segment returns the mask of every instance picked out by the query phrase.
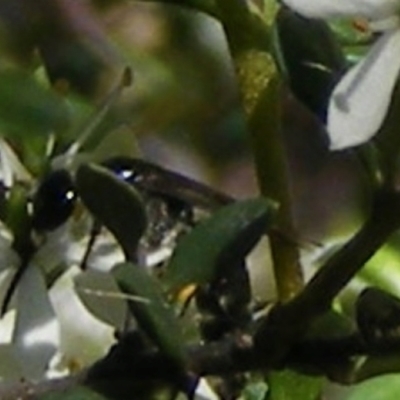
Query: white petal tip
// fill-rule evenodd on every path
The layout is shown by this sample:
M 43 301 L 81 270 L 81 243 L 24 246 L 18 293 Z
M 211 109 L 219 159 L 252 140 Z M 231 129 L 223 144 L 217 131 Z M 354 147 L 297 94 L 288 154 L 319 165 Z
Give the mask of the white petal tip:
M 341 130 L 340 134 L 334 130 L 330 130 L 328 125 L 328 133 L 330 142 L 329 145 L 329 151 L 337 151 L 344 150 L 356 147 L 366 143 L 374 137 L 374 132 L 367 131 L 361 127 L 360 128 L 356 135 L 353 134 L 346 130 Z
M 193 399 L 196 400 L 218 400 L 219 398 L 217 395 L 204 378 L 201 378 L 198 383 Z

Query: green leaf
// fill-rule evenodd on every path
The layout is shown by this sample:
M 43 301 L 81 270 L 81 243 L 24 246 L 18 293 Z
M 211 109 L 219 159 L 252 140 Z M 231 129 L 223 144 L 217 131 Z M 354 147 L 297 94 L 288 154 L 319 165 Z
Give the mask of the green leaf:
M 346 61 L 336 37 L 331 31 L 325 21 L 305 18 L 286 7 L 281 7 L 278 13 L 276 21 L 277 34 L 278 38 L 276 45 L 277 58 L 280 63 L 280 67 L 286 74 L 291 89 L 297 98 L 322 120 L 326 119 L 327 108 L 331 92 L 345 70 L 347 65 Z
M 113 274 L 122 291 L 130 295 L 138 296 L 137 300 L 134 299 L 129 302 L 130 309 L 136 318 L 140 326 L 159 348 L 164 353 L 180 365 L 184 363 L 183 337 L 177 319 L 166 301 L 161 290 L 159 283 L 154 278 L 150 276 L 146 270 L 131 263 L 123 263 L 113 269 Z
M 240 260 L 244 259 L 266 230 L 276 209 L 276 204 L 265 198 L 257 198 L 238 202 L 224 207 L 219 210 L 208 219 L 202 222 L 189 233 L 182 238 L 172 256 L 165 275 L 165 281 L 168 287 L 172 292 L 176 292 L 185 286 L 191 284 L 201 285 L 210 282 L 221 267 L 228 267 Z
M 109 273 L 91 270 L 86 270 L 73 278 L 76 292 L 79 298 L 86 308 L 91 313 L 99 319 L 113 326 L 117 329 L 123 330 L 126 323 L 126 318 L 128 311 L 127 304 L 120 291 L 114 279 Z
M 49 393 L 36 397 L 34 397 L 38 400 L 106 400 L 106 398 L 88 388 L 82 386 L 78 386 L 73 388 L 65 390 L 59 391 L 53 391 Z
M 359 384 L 355 385 L 352 389 L 349 396 L 344 400 L 396 400 L 399 398 L 400 388 L 400 374 L 389 374 L 373 378 Z
M 37 135 L 46 135 L 52 132 L 66 129 L 69 121 L 68 110 L 63 100 L 53 92 L 41 86 L 28 74 L 24 72 L 16 70 L 6 70 L 0 72 L 0 128 L 3 134 L 28 138 Z
M 90 164 L 80 166 L 76 175 L 76 183 L 77 189 L 84 203 L 93 215 L 112 232 L 117 239 L 123 250 L 127 259 L 135 261 L 138 244 L 147 227 L 147 218 L 144 206 L 140 195 L 133 186 L 123 181 L 110 171 L 102 167 Z
M 319 377 L 313 377 L 302 375 L 290 370 L 283 370 L 285 371 L 273 372 L 268 375 L 269 395 L 267 400 L 292 400 L 296 399 L 307 400 L 315 400 L 319 399 L 324 381 L 324 379 Z

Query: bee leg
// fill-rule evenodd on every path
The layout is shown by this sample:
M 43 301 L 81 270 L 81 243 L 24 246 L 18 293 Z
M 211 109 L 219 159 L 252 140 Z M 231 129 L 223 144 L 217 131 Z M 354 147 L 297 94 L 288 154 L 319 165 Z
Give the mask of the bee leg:
M 93 223 L 90 233 L 89 241 L 88 242 L 84 255 L 80 264 L 80 268 L 85 271 L 87 267 L 87 263 L 94 245 L 98 236 L 100 233 L 102 226 L 100 222 L 96 220 Z

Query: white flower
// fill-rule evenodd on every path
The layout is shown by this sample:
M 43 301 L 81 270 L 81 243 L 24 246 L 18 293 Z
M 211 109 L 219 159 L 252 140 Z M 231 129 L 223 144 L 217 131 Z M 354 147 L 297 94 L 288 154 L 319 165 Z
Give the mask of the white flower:
M 68 373 L 69 368 L 76 368 L 91 364 L 106 353 L 115 340 L 114 335 L 115 327 L 122 327 L 127 314 L 126 304 L 124 300 L 92 295 L 102 291 L 117 293 L 118 289 L 110 274 L 89 272 L 81 273 L 78 267 L 86 250 L 89 229 L 80 235 L 73 231 L 81 221 L 70 220 L 55 231 L 48 234 L 45 241 L 32 258 L 31 262 L 18 283 L 12 307 L 0 321 L 0 353 L 6 364 L 14 367 L 6 368 L 0 362 L 0 380 L 13 378 L 40 379 L 45 375 L 56 376 Z M 0 222 L 0 298 L 3 298 L 10 281 L 20 263 L 19 256 L 11 249 L 12 235 Z M 122 260 L 121 251 L 117 246 L 106 246 L 110 239 L 101 237 L 94 247 L 88 265 L 97 267 L 97 261 L 101 260 L 100 267 L 108 272 L 114 264 Z M 68 268 L 57 280 L 48 293 L 44 280 L 44 272 L 51 272 L 63 265 Z M 82 301 L 86 289 L 91 291 Z M 77 289 L 74 280 L 80 281 Z
M 391 100 L 391 96 L 399 74 L 400 68 L 400 0 L 283 0 L 283 2 L 294 10 L 305 16 L 313 18 L 360 17 L 367 18 L 373 31 L 382 32 L 382 36 L 377 40 L 363 60 L 349 70 L 334 89 L 328 109 L 327 129 L 330 139 L 330 149 L 337 150 L 358 145 L 370 140 L 379 129 L 387 113 Z
M 52 306 L 48 298 L 44 278 L 40 271 L 34 265 L 30 265 L 22 275 L 16 298 L 18 307 L 12 341 L 14 346 L 17 358 L 22 370 L 22 376 L 31 379 L 40 379 L 44 374 L 50 360 L 55 354 L 60 344 L 59 335 L 59 324 L 57 320 Z

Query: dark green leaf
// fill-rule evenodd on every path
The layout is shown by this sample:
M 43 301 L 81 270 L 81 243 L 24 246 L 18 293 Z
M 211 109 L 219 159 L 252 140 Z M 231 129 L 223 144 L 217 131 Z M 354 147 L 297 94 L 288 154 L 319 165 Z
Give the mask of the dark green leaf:
M 298 99 L 302 102 L 324 122 L 326 119 L 327 107 L 330 94 L 346 68 L 346 61 L 335 36 L 324 21 L 305 18 L 285 7 L 281 7 L 277 17 L 277 28 L 279 40 L 278 49 L 278 60 L 282 63 L 281 68 L 286 72 L 291 89 Z
M 147 218 L 141 196 L 132 186 L 118 178 L 115 174 L 102 167 L 90 164 L 79 167 L 76 176 L 76 183 L 78 191 L 83 201 L 87 207 L 99 221 L 105 225 L 116 237 L 124 252 L 127 259 L 136 260 L 136 252 L 139 241 L 145 231 L 147 224 Z
M 146 270 L 131 263 L 125 263 L 119 265 L 113 270 L 113 274 L 122 291 L 130 295 L 138 296 L 137 300 L 133 300 L 129 302 L 130 309 L 136 318 L 140 326 L 161 350 L 173 360 L 177 361 L 178 365 L 182 365 L 184 358 L 182 334 L 175 315 L 163 296 L 159 283 L 152 277 L 148 274 Z
M 106 398 L 88 388 L 81 386 L 80 386 L 66 390 L 60 391 L 53 391 L 47 394 L 41 396 L 35 397 L 38 400 L 106 400 Z
M 165 275 L 165 281 L 169 289 L 175 292 L 189 284 L 204 284 L 211 281 L 220 268 L 228 267 L 232 264 L 237 264 L 237 260 L 242 260 L 254 246 L 266 230 L 273 214 L 276 209 L 276 204 L 264 198 L 259 198 L 238 202 L 224 207 L 217 211 L 214 215 L 197 226 L 180 241 L 178 246 L 173 254 Z

